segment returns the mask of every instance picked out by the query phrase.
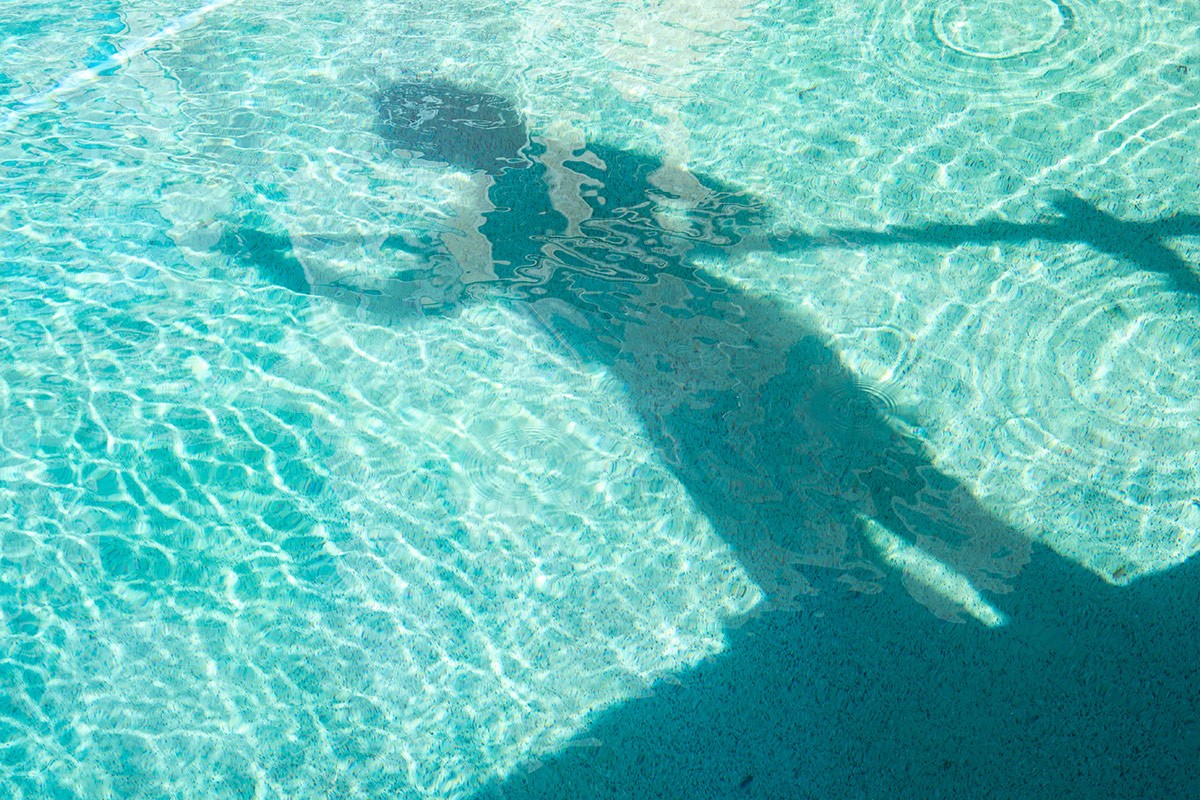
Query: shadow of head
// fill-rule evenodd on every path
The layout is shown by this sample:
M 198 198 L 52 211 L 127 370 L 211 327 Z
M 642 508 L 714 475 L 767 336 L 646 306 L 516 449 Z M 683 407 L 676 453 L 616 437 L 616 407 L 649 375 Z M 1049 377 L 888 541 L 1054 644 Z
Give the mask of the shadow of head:
M 377 96 L 378 131 L 393 154 L 437 165 L 444 165 L 496 175 L 528 164 L 524 154 L 529 145 L 529 136 L 521 115 L 506 98 L 493 94 L 473 91 L 444 82 L 399 82 L 389 86 Z

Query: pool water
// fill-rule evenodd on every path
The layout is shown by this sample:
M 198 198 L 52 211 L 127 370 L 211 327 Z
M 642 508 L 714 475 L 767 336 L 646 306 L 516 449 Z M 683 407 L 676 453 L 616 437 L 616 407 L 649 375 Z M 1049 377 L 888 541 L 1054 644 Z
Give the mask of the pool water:
M 0 20 L 0 795 L 17 798 L 1192 797 L 1200 794 L 1200 692 L 1196 684 L 1200 530 L 1200 218 L 1193 157 L 1200 140 L 1200 15 L 1186 3 L 1123 4 L 1108 0 L 628 3 L 148 2 L 61 4 L 9 0 Z

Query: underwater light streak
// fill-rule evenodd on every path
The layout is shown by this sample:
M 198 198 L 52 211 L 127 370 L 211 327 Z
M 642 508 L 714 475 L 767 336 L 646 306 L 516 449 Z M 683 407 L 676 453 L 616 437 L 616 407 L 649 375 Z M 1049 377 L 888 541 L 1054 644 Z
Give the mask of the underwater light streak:
M 9 111 L 0 127 L 0 131 L 9 132 L 26 116 L 50 109 L 63 97 L 101 78 L 104 72 L 121 67 L 164 39 L 186 31 L 196 26 L 210 13 L 233 3 L 238 0 L 213 0 L 205 5 L 182 15 L 169 22 L 155 33 L 136 40 L 98 64 L 78 71 L 67 76 L 51 87 L 24 100 Z
M 906 575 L 960 608 L 990 629 L 1006 624 L 1006 617 L 988 602 L 967 578 L 916 545 L 905 541 L 875 520 L 858 514 L 860 526 L 867 539 L 877 548 L 886 562 Z

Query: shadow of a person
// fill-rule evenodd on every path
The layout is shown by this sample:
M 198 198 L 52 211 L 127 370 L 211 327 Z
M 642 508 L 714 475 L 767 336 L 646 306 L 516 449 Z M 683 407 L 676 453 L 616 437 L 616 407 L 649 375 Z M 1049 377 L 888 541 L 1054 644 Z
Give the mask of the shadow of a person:
M 771 239 L 769 246 L 781 253 L 818 247 L 925 245 L 952 247 L 968 244 L 1022 243 L 1037 240 L 1051 242 L 1084 244 L 1144 271 L 1163 275 L 1172 291 L 1200 297 L 1200 279 L 1187 261 L 1162 240 L 1171 238 L 1200 236 L 1200 214 L 1177 214 L 1157 220 L 1140 222 L 1123 220 L 1068 192 L 1061 192 L 1051 199 L 1057 215 L 1030 223 L 1017 223 L 988 219 L 970 224 L 935 223 L 918 226 L 895 226 L 879 231 L 851 228 L 832 229 L 822 238 L 803 233 L 786 234 Z
M 230 231 L 220 245 L 228 254 L 254 262 L 274 283 L 388 315 L 403 307 L 414 313 L 451 313 L 466 302 L 504 302 L 532 316 L 576 356 L 600 363 L 623 381 L 661 455 L 770 599 L 780 605 L 840 582 L 858 590 L 877 591 L 881 560 L 905 568 L 905 587 L 941 617 L 958 620 L 964 611 L 991 625 L 1003 617 L 979 612 L 978 590 L 1002 591 L 1029 558 L 1029 541 L 988 513 L 964 486 L 935 467 L 921 442 L 896 427 L 877 397 L 849 372 L 819 334 L 782 303 L 745 289 L 699 264 L 743 248 L 763 228 L 768 209 L 758 198 L 712 178 L 698 176 L 647 155 L 600 145 L 574 150 L 554 147 L 528 134 L 520 116 L 504 98 L 439 83 L 403 83 L 391 87 L 380 96 L 380 132 L 394 155 L 488 175 L 487 208 L 477 234 L 491 252 L 491 263 L 463 268 L 474 276 L 451 302 L 424 296 L 416 283 L 401 276 L 366 292 L 295 257 L 290 239 L 251 228 Z M 944 581 L 947 572 L 925 576 L 896 547 L 913 547 L 960 578 Z

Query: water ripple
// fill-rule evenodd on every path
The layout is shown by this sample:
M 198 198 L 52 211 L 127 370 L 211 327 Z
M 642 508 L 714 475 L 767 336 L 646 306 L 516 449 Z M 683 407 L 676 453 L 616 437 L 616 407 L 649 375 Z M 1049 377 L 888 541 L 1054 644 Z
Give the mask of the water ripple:
M 1105 0 L 888 0 L 869 12 L 864 46 L 866 59 L 926 88 L 956 87 L 977 92 L 1003 92 L 1007 102 L 1109 82 L 1126 68 L 1126 61 L 1140 50 L 1147 36 L 1140 16 L 1108 8 Z
M 880 415 L 887 417 L 895 414 L 898 408 L 897 401 L 889 392 L 887 388 L 866 379 L 859 378 L 836 385 L 824 399 L 829 425 L 846 434 L 860 434 L 877 425 Z
M 1097 570 L 1113 583 L 1126 584 L 1142 570 L 1139 561 L 1183 557 L 1194 534 L 1191 527 L 1197 519 L 1194 497 L 1200 494 L 1200 462 L 1194 424 L 1200 412 L 1200 376 L 1186 365 L 1200 364 L 1200 344 L 1182 319 L 1163 312 L 1160 300 L 1151 292 L 1139 291 L 1134 279 L 1083 288 L 1062 307 L 1062 311 L 1020 342 L 1021 357 L 983 381 L 979 391 L 994 398 L 1005 397 L 1009 420 L 1003 425 L 1007 448 L 1016 461 L 1025 463 L 1022 485 L 1048 484 L 1043 491 L 1060 499 L 1058 511 L 1042 514 L 1042 525 L 1059 530 L 1087 528 L 1094 531 L 1091 558 Z M 1139 530 L 1138 541 L 1122 541 L 1117 530 Z
M 465 448 L 463 470 L 472 488 L 481 495 L 492 500 L 510 500 L 522 496 L 553 497 L 569 491 L 580 481 L 576 469 L 583 444 L 568 426 L 562 429 L 545 425 L 536 420 L 504 419 L 478 426 L 469 448 Z

